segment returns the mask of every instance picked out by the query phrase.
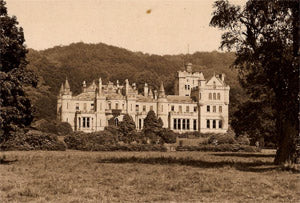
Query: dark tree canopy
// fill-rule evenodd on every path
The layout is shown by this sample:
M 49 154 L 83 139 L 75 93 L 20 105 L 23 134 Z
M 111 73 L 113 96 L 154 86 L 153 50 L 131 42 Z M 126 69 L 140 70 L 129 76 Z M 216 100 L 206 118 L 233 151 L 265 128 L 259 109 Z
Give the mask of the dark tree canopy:
M 21 128 L 29 125 L 33 119 L 32 113 L 32 109 L 30 101 L 26 96 L 23 88 L 26 84 L 35 87 L 37 84 L 37 78 L 32 72 L 25 69 L 26 63 L 25 56 L 27 51 L 24 45 L 24 37 L 22 28 L 17 27 L 18 21 L 17 23 L 16 17 L 8 17 L 4 0 L 0 0 L 0 128 L 3 135 L 0 135 L 0 141 L 7 139 L 11 131 L 15 131 L 17 128 Z
M 239 70 L 239 79 L 242 86 L 247 92 L 250 97 L 250 101 L 246 105 L 250 102 L 261 108 L 251 109 L 260 115 L 259 110 L 271 107 L 273 111 L 269 115 L 275 123 L 275 132 L 278 142 L 278 148 L 275 160 L 276 165 L 287 161 L 296 162 L 296 139 L 299 130 L 298 121 L 298 108 L 299 102 L 298 98 L 299 88 L 299 46 L 298 42 L 299 36 L 299 0 L 271 0 L 267 1 L 255 0 L 248 0 L 244 8 L 229 4 L 227 0 L 220 0 L 215 2 L 214 6 L 215 10 L 210 23 L 213 26 L 218 27 L 226 31 L 222 36 L 221 48 L 235 49 L 236 53 L 236 58 L 233 65 Z M 254 121 L 250 120 L 247 122 L 251 123 Z
M 27 51 L 24 45 L 25 40 L 24 37 L 23 30 L 21 27 L 17 27 L 18 23 L 15 16 L 11 17 L 7 15 L 7 9 L 4 4 L 6 4 L 4 0 L 0 0 L 0 71 L 4 72 L 8 72 L 13 69 L 22 66 L 26 65 L 26 61 L 25 58 Z

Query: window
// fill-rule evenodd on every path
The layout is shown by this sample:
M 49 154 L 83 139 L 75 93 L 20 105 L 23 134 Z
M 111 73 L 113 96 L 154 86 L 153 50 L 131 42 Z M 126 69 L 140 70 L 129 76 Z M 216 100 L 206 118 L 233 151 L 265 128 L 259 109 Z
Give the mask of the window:
M 176 129 L 177 129 L 177 121 L 176 123 L 177 119 L 173 119 L 173 128 Z
M 132 103 L 130 106 L 130 109 L 132 112 L 133 108 Z
M 86 122 L 86 127 L 89 128 L 90 126 L 90 118 L 88 116 L 86 119 L 87 124 Z
M 182 129 L 185 130 L 186 126 L 185 127 L 186 121 L 185 123 L 186 119 L 182 119 Z
M 122 108 L 124 111 L 125 108 L 125 104 L 122 104 Z
M 68 108 L 68 102 L 67 104 L 67 110 Z
M 163 105 L 161 105 L 161 112 L 163 112 Z
M 220 93 L 217 93 L 217 99 L 220 100 Z
M 141 129 L 142 121 L 143 120 L 139 119 L 139 127 L 138 125 L 139 129 Z
M 216 93 L 213 93 L 213 100 L 216 100 Z
M 222 113 L 222 106 L 219 106 L 219 112 Z
M 216 106 L 213 106 L 213 112 L 216 112 Z
M 150 109 L 151 110 L 153 111 L 153 106 L 151 104 Z
M 199 93 L 199 98 L 201 101 L 201 93 Z
M 108 103 L 108 108 L 110 111 L 111 107 L 111 103 Z
M 182 106 L 180 104 L 179 109 L 180 114 L 182 111 Z
M 186 106 L 186 112 L 189 112 L 189 106 Z
M 114 120 L 115 126 L 118 126 L 119 122 L 118 118 L 115 118 Z
M 95 109 L 94 108 L 94 103 L 91 103 L 91 110 Z
M 171 111 L 174 111 L 174 105 L 171 106 Z
M 139 112 L 139 105 L 136 105 L 136 112 Z
M 88 104 L 84 103 L 84 111 L 88 110 L 87 109 L 87 105 Z
M 210 120 L 207 120 L 207 128 L 210 128 Z
M 216 128 L 216 120 L 213 120 L 213 128 Z
M 79 116 L 78 121 L 78 125 L 80 129 L 81 127 L 81 118 Z
M 115 105 L 115 109 L 118 109 L 119 108 L 119 104 L 117 102 Z
M 219 128 L 221 129 L 223 127 L 222 124 L 222 120 L 219 120 Z
M 188 85 L 188 90 L 190 90 L 190 85 Z
M 187 85 L 185 85 L 185 90 L 187 90 Z
M 207 112 L 210 112 L 210 107 L 211 106 L 207 105 Z
M 213 99 L 212 98 L 212 93 L 209 93 L 209 100 Z
M 83 117 L 83 123 L 82 124 L 84 125 L 82 125 L 84 129 L 86 126 L 86 117 Z
M 76 103 L 76 110 L 79 110 L 79 103 Z
M 143 105 L 143 110 L 145 113 L 146 109 L 146 105 Z
M 195 118 L 193 121 L 193 130 L 197 130 L 197 120 Z
M 180 131 L 181 127 L 181 119 L 178 119 L 178 128 Z
M 190 119 L 187 119 L 187 128 L 189 131 L 190 127 Z
M 197 106 L 194 106 L 194 112 L 197 112 Z

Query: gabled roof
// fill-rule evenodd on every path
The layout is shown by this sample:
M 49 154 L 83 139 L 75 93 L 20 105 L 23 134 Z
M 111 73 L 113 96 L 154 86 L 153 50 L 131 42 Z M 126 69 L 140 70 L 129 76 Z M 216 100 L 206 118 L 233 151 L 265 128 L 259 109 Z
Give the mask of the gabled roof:
M 215 85 L 216 86 L 226 86 L 225 82 L 224 82 L 219 78 L 214 75 L 213 77 L 209 79 L 206 83 L 206 85 L 211 86 Z
M 74 99 L 83 100 L 94 100 L 95 98 L 95 92 L 84 92 L 78 95 L 73 97 Z

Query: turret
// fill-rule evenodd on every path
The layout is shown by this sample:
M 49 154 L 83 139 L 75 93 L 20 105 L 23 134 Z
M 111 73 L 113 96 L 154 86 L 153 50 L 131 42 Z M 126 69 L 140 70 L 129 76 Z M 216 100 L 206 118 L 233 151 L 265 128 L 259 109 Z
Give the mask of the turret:
M 157 113 L 158 117 L 162 119 L 163 123 L 163 127 L 168 127 L 168 104 L 167 99 L 165 93 L 163 82 L 162 82 L 160 86 L 158 98 L 157 107 Z
M 86 81 L 83 81 L 83 85 L 82 83 L 83 88 L 83 92 L 86 92 Z
M 62 96 L 64 92 L 64 86 L 62 82 L 59 93 L 59 96 Z
M 190 73 L 192 72 L 192 63 L 187 63 L 185 66 L 186 71 Z
M 67 78 L 66 78 L 64 86 L 64 89 L 63 94 L 66 95 L 72 95 L 72 92 L 70 90 L 70 86 Z
M 165 92 L 163 82 L 161 82 L 160 89 L 159 88 L 159 93 L 158 97 L 160 98 L 164 98 L 165 96 Z
M 144 96 L 147 97 L 148 97 L 149 92 L 148 85 L 149 84 L 145 83 L 144 88 Z
M 153 93 L 151 89 L 149 91 L 149 95 L 152 99 L 153 97 Z
M 157 90 L 154 90 L 154 98 L 155 100 L 159 97 L 158 96 Z
M 98 92 L 100 96 L 102 93 L 102 80 L 103 79 L 99 78 L 99 81 Z

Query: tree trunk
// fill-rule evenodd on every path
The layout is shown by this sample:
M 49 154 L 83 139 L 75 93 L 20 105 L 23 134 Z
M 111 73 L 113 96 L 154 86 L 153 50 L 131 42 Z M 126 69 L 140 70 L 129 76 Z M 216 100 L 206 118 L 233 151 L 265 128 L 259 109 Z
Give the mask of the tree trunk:
M 281 127 L 282 127 L 279 131 L 278 147 L 277 150 L 274 162 L 274 164 L 278 165 L 283 164 L 287 162 L 292 163 L 296 163 L 297 158 L 296 145 L 296 138 L 298 134 L 297 127 L 292 125 L 292 123 L 285 121 L 287 122 L 282 123 Z

